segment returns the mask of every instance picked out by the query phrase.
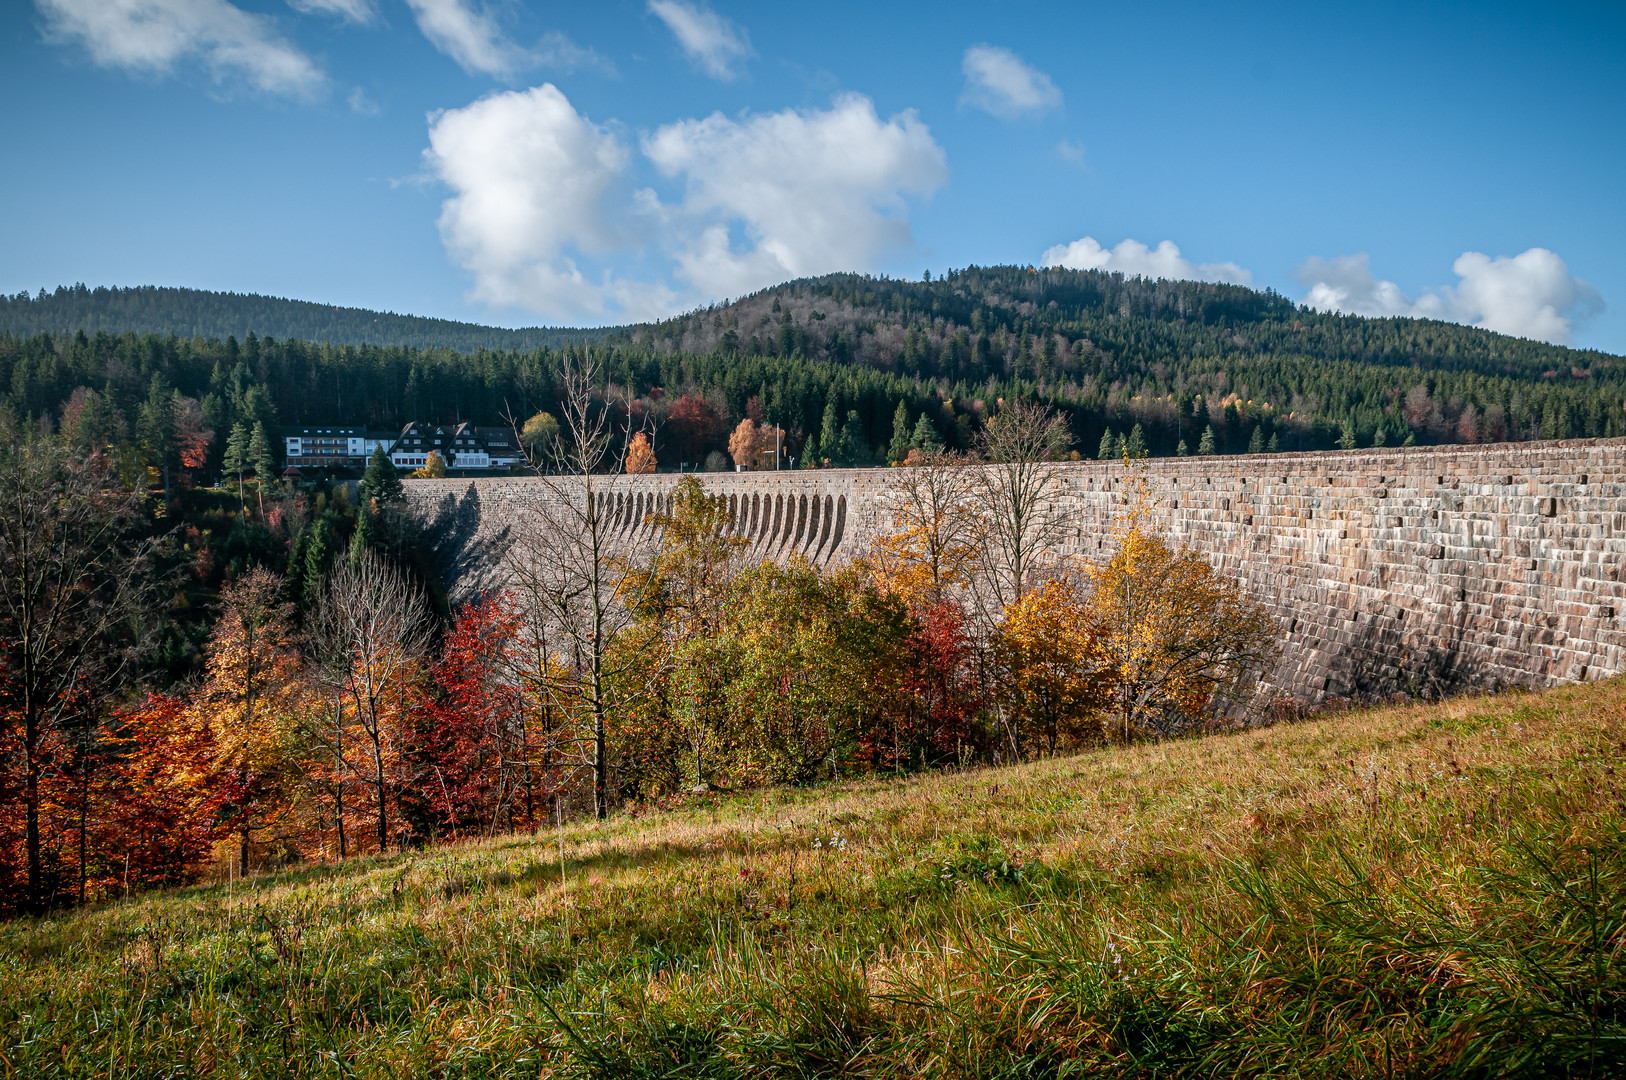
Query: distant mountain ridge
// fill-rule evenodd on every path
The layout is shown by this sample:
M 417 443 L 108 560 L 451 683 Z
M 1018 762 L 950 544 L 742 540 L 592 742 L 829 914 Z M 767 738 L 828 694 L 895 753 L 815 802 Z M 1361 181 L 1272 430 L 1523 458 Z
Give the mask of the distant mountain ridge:
M 156 286 L 90 288 L 80 284 L 33 295 L 0 296 L 0 333 L 23 337 L 39 334 L 154 334 L 163 337 L 245 340 L 250 332 L 262 337 L 340 344 L 445 348 L 462 352 L 556 348 L 568 343 L 600 341 L 616 331 L 612 328 L 532 328 L 512 329 L 258 295 Z

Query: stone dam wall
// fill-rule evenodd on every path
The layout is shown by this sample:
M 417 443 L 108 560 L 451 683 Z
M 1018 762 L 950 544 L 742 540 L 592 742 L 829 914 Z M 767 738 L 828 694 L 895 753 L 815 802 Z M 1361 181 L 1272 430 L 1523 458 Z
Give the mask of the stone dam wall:
M 1626 671 L 1626 439 L 1150 460 L 1141 471 L 1153 497 L 1153 518 L 1172 541 L 1202 552 L 1220 572 L 1239 580 L 1282 624 L 1282 658 L 1267 682 L 1305 701 L 1589 681 Z M 850 558 L 891 525 L 888 469 L 702 474 L 707 491 L 729 498 L 737 530 L 751 538 L 757 555 L 781 560 L 797 553 L 823 565 Z M 431 531 L 454 599 L 501 585 L 503 556 L 519 530 L 535 526 L 535 506 L 547 489 L 535 478 L 407 481 L 408 496 Z M 1102 557 L 1131 472 L 1121 462 L 1059 464 L 1069 532 L 1055 559 Z M 649 530 L 644 516 L 667 503 L 678 476 L 598 477 L 596 487 L 624 536 Z

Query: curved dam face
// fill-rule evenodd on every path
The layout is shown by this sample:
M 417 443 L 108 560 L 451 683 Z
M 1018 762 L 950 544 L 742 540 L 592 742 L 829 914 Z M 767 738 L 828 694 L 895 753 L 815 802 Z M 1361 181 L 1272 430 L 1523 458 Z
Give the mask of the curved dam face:
M 1276 616 L 1282 628 L 1283 656 L 1268 682 L 1305 701 L 1594 680 L 1626 671 L 1626 439 L 1514 444 L 1150 460 L 1134 470 L 1119 463 L 1062 463 L 1057 466 L 1068 534 L 1050 556 L 1055 562 L 1108 555 L 1112 523 L 1124 510 L 1126 481 L 1138 474 L 1151 494 L 1154 521 L 1172 542 L 1198 550 Z M 700 474 L 706 492 L 727 498 L 735 530 L 749 538 L 758 557 L 782 560 L 798 554 L 824 566 L 861 554 L 891 523 L 892 469 Z M 408 498 L 427 529 L 454 601 L 501 586 L 512 537 L 536 523 L 536 507 L 550 492 L 535 478 L 406 481 Z M 594 478 L 594 488 L 619 535 L 638 536 L 651 512 L 666 508 L 680 478 L 673 474 Z

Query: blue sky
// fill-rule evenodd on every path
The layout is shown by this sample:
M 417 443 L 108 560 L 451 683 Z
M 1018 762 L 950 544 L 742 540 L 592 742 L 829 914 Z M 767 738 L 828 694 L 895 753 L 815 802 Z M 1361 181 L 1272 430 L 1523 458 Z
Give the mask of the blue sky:
M 1592 5 L 857 4 L 761 5 L 690 0 L 612 0 L 585 6 L 506 0 L 17 0 L 0 6 L 0 92 L 4 92 L 0 289 L 151 283 L 254 292 L 508 325 L 612 323 L 672 312 L 807 273 L 852 269 L 913 277 L 971 263 L 1054 263 L 1246 282 L 1320 305 L 1371 314 L 1419 313 L 1626 353 L 1626 6 Z

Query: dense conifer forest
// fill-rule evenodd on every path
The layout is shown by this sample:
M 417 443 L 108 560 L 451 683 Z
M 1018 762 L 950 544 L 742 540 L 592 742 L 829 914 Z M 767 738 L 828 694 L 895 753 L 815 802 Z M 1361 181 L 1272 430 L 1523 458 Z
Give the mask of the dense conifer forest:
M 27 336 L 43 333 L 71 336 L 75 331 L 148 334 L 210 339 L 245 338 L 250 334 L 339 344 L 404 345 L 471 351 L 478 349 L 530 349 L 604 337 L 603 329 L 503 328 L 256 295 L 149 286 L 91 289 L 80 283 L 30 295 L 0 296 L 0 333 Z
M 356 424 L 391 430 L 410 420 L 499 424 L 550 409 L 565 349 L 592 349 L 614 401 L 659 420 L 656 454 L 663 467 L 724 451 L 733 425 L 745 417 L 781 425 L 800 460 L 853 465 L 879 463 L 895 454 L 900 421 L 912 439 L 964 449 L 1001 399 L 1039 398 L 1067 416 L 1076 449 L 1088 457 L 1135 434 L 1152 455 L 1189 453 L 1604 436 L 1626 434 L 1626 360 L 1607 353 L 1548 345 L 1449 323 L 1308 312 L 1277 294 L 1224 285 L 1135 279 L 1099 272 L 974 267 L 919 283 L 846 274 L 799 281 L 664 322 L 592 333 L 598 342 L 566 342 L 576 331 L 534 331 L 551 337 L 526 347 L 486 347 L 486 341 L 517 346 L 526 333 L 380 315 L 375 343 L 334 343 L 332 328 L 374 318 L 374 313 L 183 290 L 61 290 L 53 296 L 5 300 L 0 349 L 0 402 L 22 422 L 61 425 L 69 414 L 88 442 L 133 441 L 142 404 L 174 392 L 196 399 L 213 431 L 229 431 L 234 424 Z M 69 334 L 17 332 L 62 322 L 71 310 L 83 326 Z M 242 335 L 194 331 L 227 325 L 247 328 Z

